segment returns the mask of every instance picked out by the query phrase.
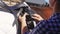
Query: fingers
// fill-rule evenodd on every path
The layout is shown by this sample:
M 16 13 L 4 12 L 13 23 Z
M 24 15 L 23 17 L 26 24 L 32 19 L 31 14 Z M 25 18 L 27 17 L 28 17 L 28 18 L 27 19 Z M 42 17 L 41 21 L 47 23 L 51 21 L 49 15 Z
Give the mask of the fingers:
M 23 16 L 19 15 L 19 19 L 20 18 L 26 17 L 27 13 L 26 12 Z
M 35 14 L 32 15 L 35 16 L 39 16 L 41 15 Z
M 27 17 L 25 16 L 29 14 L 26 13 L 22 16 L 25 17 Z
M 38 20 L 39 22 L 40 20 L 40 18 L 34 17 L 31 18 Z
M 21 15 L 18 17 L 20 21 L 25 21 L 26 19 L 26 17 L 27 13 L 25 13 L 22 17 Z
M 39 21 L 44 19 L 39 15 L 37 14 L 34 14 L 32 18 L 38 20 Z
M 37 14 L 33 14 L 33 17 L 37 17 L 37 18 L 41 17 L 41 16 Z

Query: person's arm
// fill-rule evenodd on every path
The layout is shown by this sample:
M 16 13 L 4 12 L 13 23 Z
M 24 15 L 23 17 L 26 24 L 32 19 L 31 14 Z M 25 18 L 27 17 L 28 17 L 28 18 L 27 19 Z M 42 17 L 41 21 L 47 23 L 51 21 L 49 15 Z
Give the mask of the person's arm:
M 24 16 L 20 17 L 22 16 L 19 16 L 19 19 L 22 24 L 21 29 L 21 33 L 23 34 L 25 32 L 24 29 L 27 30 L 28 30 L 26 26 L 27 26 L 26 23 L 25 19 L 26 21 L 26 15 L 27 15 L 25 12 Z M 44 19 L 43 18 L 37 14 L 34 14 L 33 17 L 35 19 L 39 21 Z
M 24 27 L 28 26 L 26 24 L 26 17 L 27 13 L 26 12 L 23 16 L 19 16 L 19 20 L 21 23 L 21 34 L 25 33 L 24 32 L 24 29 L 27 29 Z
M 39 23 L 37 25 L 32 31 L 27 34 L 46 34 L 47 30 L 48 31 L 46 27 L 47 27 L 46 21 L 44 20 Z

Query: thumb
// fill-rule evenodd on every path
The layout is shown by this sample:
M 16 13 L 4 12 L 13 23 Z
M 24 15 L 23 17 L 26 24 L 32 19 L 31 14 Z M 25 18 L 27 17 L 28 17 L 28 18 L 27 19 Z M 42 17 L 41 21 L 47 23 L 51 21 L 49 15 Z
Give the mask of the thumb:
M 25 16 L 28 15 L 26 12 L 23 17 L 27 17 Z

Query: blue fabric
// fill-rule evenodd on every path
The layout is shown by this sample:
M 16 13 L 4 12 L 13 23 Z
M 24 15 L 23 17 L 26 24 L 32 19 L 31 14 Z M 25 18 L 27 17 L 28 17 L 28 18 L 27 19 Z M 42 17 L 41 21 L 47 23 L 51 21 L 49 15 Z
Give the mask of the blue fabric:
M 26 34 L 60 34 L 60 13 L 57 13 L 53 14 L 53 15 L 50 19 L 41 21 L 41 22 L 37 24 L 37 26 L 32 30 L 33 31 Z

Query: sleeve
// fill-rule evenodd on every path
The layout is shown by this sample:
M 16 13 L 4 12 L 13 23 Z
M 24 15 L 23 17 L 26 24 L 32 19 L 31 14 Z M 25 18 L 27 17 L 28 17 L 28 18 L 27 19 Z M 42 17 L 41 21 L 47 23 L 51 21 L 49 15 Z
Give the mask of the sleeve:
M 30 32 L 26 32 L 25 34 L 44 34 L 46 31 L 46 21 L 44 20 L 40 22 L 39 22 L 35 28 Z

